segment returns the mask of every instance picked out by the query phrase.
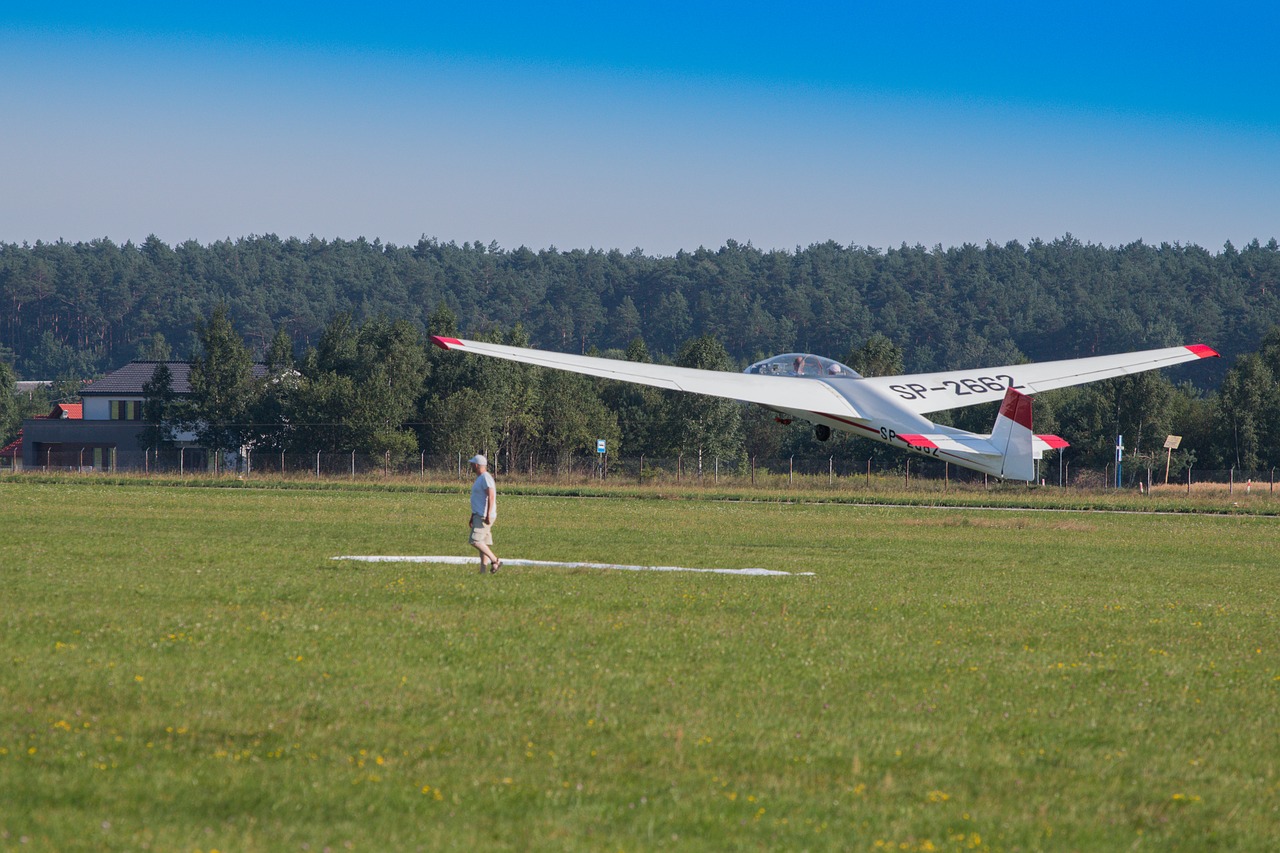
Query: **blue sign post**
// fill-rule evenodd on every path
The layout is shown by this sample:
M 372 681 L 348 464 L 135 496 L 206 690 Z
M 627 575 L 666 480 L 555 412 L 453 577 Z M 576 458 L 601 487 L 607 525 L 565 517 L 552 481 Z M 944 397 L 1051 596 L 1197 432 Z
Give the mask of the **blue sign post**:
M 1123 448 L 1123 435 L 1117 435 L 1116 444 L 1116 474 L 1115 487 L 1118 489 L 1122 488 L 1121 468 Z

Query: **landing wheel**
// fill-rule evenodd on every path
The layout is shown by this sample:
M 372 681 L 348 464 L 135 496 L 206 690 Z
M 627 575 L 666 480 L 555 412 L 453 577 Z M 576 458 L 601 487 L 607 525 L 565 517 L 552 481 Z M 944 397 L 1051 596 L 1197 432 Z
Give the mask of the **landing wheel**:
M 819 424 L 815 426 L 815 436 L 819 442 L 826 442 L 831 436 L 831 428 L 824 424 Z

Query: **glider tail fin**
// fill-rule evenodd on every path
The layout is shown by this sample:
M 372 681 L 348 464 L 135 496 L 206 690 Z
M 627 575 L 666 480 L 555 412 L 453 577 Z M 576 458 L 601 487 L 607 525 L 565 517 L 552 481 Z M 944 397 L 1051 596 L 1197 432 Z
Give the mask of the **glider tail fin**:
M 1002 404 L 990 438 L 991 443 L 1003 454 L 1000 476 L 1004 478 L 1030 481 L 1034 479 L 1034 435 L 1032 429 L 1032 398 L 1009 387 Z

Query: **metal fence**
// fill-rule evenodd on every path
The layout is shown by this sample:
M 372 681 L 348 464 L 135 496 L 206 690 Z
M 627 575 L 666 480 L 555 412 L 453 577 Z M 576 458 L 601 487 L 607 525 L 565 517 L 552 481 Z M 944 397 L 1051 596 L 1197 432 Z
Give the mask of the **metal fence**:
M 982 489 L 996 487 L 997 479 L 938 461 L 906 457 L 891 463 L 845 457 L 727 458 L 693 454 L 669 457 L 577 455 L 502 454 L 489 462 L 493 474 L 510 482 L 571 485 L 607 481 L 613 484 L 842 489 L 898 487 L 917 490 Z M 276 477 L 333 480 L 468 480 L 470 476 L 465 454 L 367 455 L 351 451 L 298 454 L 263 450 L 240 453 L 215 453 L 197 447 L 153 450 L 112 450 L 103 454 L 65 452 L 27 467 L 26 471 L 127 472 L 145 475 Z M 1113 466 L 1098 470 L 1049 463 L 1039 474 L 1037 485 L 1088 490 L 1121 489 L 1138 491 L 1207 488 L 1225 489 L 1228 493 L 1275 494 L 1275 469 L 1261 471 L 1190 469 L 1178 472 L 1166 483 L 1164 469 L 1122 464 L 1119 485 Z

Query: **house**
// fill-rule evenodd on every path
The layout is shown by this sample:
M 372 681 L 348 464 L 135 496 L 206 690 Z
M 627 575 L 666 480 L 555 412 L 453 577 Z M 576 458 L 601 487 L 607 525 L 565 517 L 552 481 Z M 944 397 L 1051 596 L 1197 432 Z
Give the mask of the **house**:
M 147 425 L 143 419 L 144 387 L 151 379 L 158 365 L 165 364 L 171 373 L 171 387 L 176 398 L 190 394 L 190 362 L 134 361 L 83 388 L 80 393 L 82 403 L 73 407 L 79 413 L 71 415 L 72 407 L 63 406 L 60 415 L 24 420 L 21 443 L 21 465 L 25 468 L 67 468 L 105 470 L 142 469 L 150 465 L 155 453 L 143 447 L 140 437 Z M 207 465 L 207 454 L 195 445 L 194 433 L 180 433 L 174 438 L 175 454 L 182 453 L 180 464 L 193 471 Z M 252 371 L 257 379 L 266 375 L 265 365 L 255 364 Z
M 18 471 L 22 469 L 23 463 L 24 429 L 20 429 L 16 438 L 0 450 L 0 470 Z M 59 403 L 54 405 L 48 415 L 38 417 L 32 420 L 82 420 L 82 404 Z
M 15 384 L 14 393 L 20 395 L 32 396 L 38 391 L 50 389 L 54 383 L 52 380 L 18 380 Z

